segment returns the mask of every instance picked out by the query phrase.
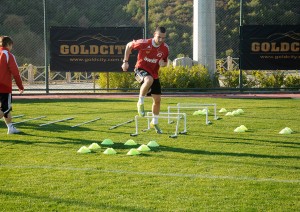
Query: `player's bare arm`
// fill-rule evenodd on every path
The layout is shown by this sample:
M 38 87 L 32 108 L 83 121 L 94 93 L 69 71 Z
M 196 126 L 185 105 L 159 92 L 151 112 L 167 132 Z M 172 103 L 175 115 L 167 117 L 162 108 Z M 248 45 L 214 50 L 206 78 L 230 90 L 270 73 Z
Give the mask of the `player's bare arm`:
M 126 46 L 124 56 L 123 62 L 122 67 L 121 65 L 123 71 L 127 71 L 129 67 L 129 63 L 128 62 L 130 53 L 131 55 L 132 46 L 132 42 L 129 42 Z

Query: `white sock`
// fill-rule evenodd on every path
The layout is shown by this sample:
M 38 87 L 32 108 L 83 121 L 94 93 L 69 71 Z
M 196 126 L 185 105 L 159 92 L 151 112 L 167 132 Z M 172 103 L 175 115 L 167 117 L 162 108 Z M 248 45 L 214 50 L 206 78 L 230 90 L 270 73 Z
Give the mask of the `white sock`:
M 144 100 L 145 96 L 139 96 L 138 104 L 139 103 L 140 104 L 144 104 Z
M 154 124 L 158 124 L 158 115 L 154 115 L 152 119 L 152 123 Z
M 10 123 L 6 125 L 8 126 L 6 127 L 10 128 L 14 125 L 11 123 Z

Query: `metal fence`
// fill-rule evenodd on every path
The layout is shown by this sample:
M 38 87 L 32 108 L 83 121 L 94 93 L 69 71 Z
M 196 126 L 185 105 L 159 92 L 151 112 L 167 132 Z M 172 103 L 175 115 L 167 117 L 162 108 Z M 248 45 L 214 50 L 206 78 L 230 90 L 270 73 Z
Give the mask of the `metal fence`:
M 0 0 L 0 34 L 12 36 L 15 44 L 13 51 L 17 59 L 27 92 L 32 93 L 82 92 L 106 92 L 108 87 L 100 88 L 97 82 L 98 73 L 66 73 L 51 71 L 51 67 L 46 69 L 45 64 L 49 62 L 45 55 L 45 47 L 49 38 L 49 26 L 101 27 L 145 26 L 145 16 L 148 17 L 147 27 L 149 38 L 157 25 L 164 25 L 168 32 L 167 42 L 171 48 L 170 60 L 183 56 L 192 58 L 193 34 L 193 0 L 118 0 L 88 0 L 84 1 L 74 0 L 30 0 Z M 217 51 L 218 65 L 217 70 L 238 69 L 239 45 L 239 30 L 240 22 L 249 25 L 262 25 L 271 24 L 293 25 L 300 24 L 300 0 L 255 0 L 216 0 L 216 13 Z M 48 70 L 47 75 L 44 70 Z M 220 88 L 216 85 L 216 89 Z

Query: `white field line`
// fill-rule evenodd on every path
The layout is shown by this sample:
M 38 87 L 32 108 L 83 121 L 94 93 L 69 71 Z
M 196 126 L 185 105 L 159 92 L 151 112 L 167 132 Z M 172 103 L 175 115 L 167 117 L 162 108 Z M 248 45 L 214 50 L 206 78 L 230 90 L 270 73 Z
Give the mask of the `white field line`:
M 125 174 L 135 175 L 154 176 L 176 177 L 185 178 L 190 178 L 211 179 L 224 180 L 245 181 L 265 182 L 284 183 L 300 183 L 300 180 L 295 179 L 295 180 L 280 179 L 264 178 L 258 178 L 243 176 L 221 176 L 202 174 L 188 174 L 172 173 L 150 172 L 140 172 L 121 170 L 103 170 L 95 168 L 84 168 L 68 167 L 46 166 L 21 166 L 5 164 L 0 164 L 0 169 L 39 169 L 56 170 L 79 171 L 89 171 L 103 173 Z

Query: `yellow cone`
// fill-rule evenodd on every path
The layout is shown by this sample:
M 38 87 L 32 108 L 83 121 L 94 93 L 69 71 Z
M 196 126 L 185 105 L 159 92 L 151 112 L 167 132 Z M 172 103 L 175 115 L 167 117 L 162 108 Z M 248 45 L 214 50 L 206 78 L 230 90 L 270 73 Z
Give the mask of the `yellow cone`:
M 143 144 L 137 149 L 141 152 L 146 152 L 151 150 L 147 145 Z
M 101 149 L 101 147 L 96 143 L 92 143 L 88 148 L 88 149 L 93 150 Z
M 280 134 L 291 134 L 291 132 L 287 129 L 286 128 L 282 129 L 279 133 Z
M 287 127 L 283 128 L 285 129 L 291 133 L 293 133 L 293 130 L 291 128 Z
M 240 127 L 238 127 L 233 131 L 236 132 L 245 132 L 245 130 Z
M 140 153 L 138 150 L 133 148 L 134 149 L 130 149 L 130 151 L 126 154 L 129 155 L 139 155 Z
M 232 112 L 228 112 L 224 115 L 227 116 L 233 116 Z
M 246 128 L 248 127 L 246 127 L 243 125 L 242 125 L 239 127 L 245 131 L 249 130 Z
M 221 113 L 226 113 L 228 111 L 224 108 L 222 108 L 218 111 Z
M 130 139 L 126 141 L 124 145 L 133 146 L 138 144 L 132 139 Z
M 159 147 L 159 144 L 155 141 L 151 141 L 146 145 L 149 147 Z
M 242 109 L 237 109 L 237 112 L 241 113 L 240 114 L 244 113 L 244 110 Z
M 76 152 L 79 153 L 84 153 L 82 154 L 86 153 L 90 153 L 92 151 L 85 146 L 83 146 Z
M 109 155 L 116 154 L 117 152 L 112 148 L 108 148 L 102 153 Z
M 240 115 L 240 114 L 237 110 L 233 110 L 235 111 L 232 111 L 232 115 L 237 116 L 235 115 Z
M 101 144 L 104 145 L 113 145 L 114 144 L 112 140 L 110 139 L 104 139 Z

